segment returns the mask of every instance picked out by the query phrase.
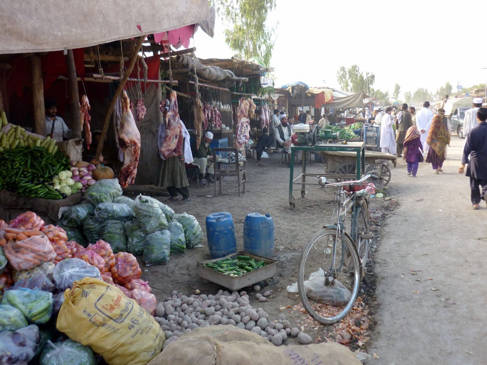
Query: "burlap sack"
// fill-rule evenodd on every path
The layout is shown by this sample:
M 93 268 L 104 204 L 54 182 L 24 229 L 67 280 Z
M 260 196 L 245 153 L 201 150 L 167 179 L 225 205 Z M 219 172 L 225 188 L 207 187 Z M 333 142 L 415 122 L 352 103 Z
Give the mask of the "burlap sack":
M 266 365 L 304 365 L 308 364 L 317 365 L 360 365 L 361 363 L 349 349 L 341 345 L 332 343 L 305 345 L 294 345 L 277 347 L 256 334 L 233 326 L 211 326 L 204 328 L 199 328 L 171 343 L 165 348 L 163 352 L 153 359 L 148 365 Z

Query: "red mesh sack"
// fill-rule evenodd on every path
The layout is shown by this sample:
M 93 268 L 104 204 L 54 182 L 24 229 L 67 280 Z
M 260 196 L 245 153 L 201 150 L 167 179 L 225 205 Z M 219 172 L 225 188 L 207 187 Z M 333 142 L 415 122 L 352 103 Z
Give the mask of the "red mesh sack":
M 106 264 L 104 259 L 94 251 L 90 249 L 86 248 L 83 249 L 78 251 L 76 255 L 77 258 L 81 259 L 90 264 L 93 266 L 97 267 L 99 269 L 100 273 L 105 272 L 105 266 Z
M 113 280 L 112 276 L 110 272 L 104 272 L 100 274 L 102 275 L 101 276 L 103 281 L 109 284 L 115 285 L 114 281 Z
M 131 298 L 131 291 L 130 291 L 123 286 L 116 284 L 114 285 L 121 290 L 127 297 Z
M 27 211 L 18 216 L 14 219 L 10 221 L 9 226 L 13 228 L 16 228 L 28 230 L 39 230 L 43 227 L 45 223 L 38 215 L 31 211 Z
M 53 261 L 56 257 L 56 252 L 46 235 L 37 235 L 19 241 L 9 240 L 4 248 L 5 255 L 13 268 L 18 271 L 25 270 L 29 270 L 45 262 Z
M 147 310 L 150 314 L 154 313 L 157 305 L 157 301 L 155 295 L 151 293 L 138 289 L 136 289 L 131 291 L 131 297 L 142 307 Z
M 136 289 L 148 292 L 149 293 L 151 293 L 151 288 L 148 282 L 141 279 L 133 279 L 125 285 L 126 288 L 130 290 L 134 290 Z
M 84 247 L 75 241 L 70 241 L 66 242 L 66 244 L 67 247 L 71 252 L 72 257 L 76 257 L 77 253 L 81 250 L 84 250 Z
M 93 250 L 105 260 L 105 271 L 110 271 L 111 269 L 115 264 L 115 256 L 113 252 L 110 244 L 102 240 L 98 240 L 95 244 L 91 244 L 86 248 Z
M 139 265 L 135 256 L 129 253 L 125 252 L 120 252 L 115 255 L 116 263 L 111 269 L 112 275 L 115 282 L 124 285 L 131 281 L 131 280 L 140 278 L 142 273 Z

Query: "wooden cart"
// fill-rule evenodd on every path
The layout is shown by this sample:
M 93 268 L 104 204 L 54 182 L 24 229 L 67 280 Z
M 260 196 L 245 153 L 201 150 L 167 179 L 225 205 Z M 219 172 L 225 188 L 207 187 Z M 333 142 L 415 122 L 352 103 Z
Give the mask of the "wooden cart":
M 397 161 L 397 157 L 391 154 L 380 152 L 365 150 L 365 166 L 364 173 L 372 176 L 372 180 L 377 188 L 381 189 L 388 185 L 391 180 L 391 171 L 388 165 L 389 160 L 396 168 Z M 356 173 L 356 155 L 352 152 L 344 152 L 327 151 L 322 152 L 325 162 L 325 176 L 343 176 L 345 178 Z

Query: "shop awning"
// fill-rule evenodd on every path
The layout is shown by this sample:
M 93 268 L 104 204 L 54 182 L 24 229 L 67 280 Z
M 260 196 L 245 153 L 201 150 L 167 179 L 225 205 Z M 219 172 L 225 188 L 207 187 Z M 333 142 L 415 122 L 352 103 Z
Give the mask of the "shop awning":
M 328 107 L 339 108 L 343 109 L 348 108 L 359 107 L 363 107 L 363 101 L 366 96 L 362 93 L 357 93 L 359 94 L 354 94 L 349 96 L 338 98 L 334 98 L 333 102 L 327 103 L 326 106 Z
M 207 33 L 212 36 L 215 15 L 207 0 L 140 0 L 136 1 L 122 0 L 24 0 L 20 1 L 0 1 L 0 26 L 3 30 L 0 35 L 0 54 L 42 52 L 55 51 L 88 47 L 99 44 L 177 29 L 190 25 L 199 25 Z

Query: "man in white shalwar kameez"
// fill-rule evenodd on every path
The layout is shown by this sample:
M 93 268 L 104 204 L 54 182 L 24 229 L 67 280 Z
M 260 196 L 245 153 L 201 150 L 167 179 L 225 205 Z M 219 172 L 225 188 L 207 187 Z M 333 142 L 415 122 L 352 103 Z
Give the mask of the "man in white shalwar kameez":
M 482 107 L 482 98 L 474 98 L 473 101 L 473 107 L 465 112 L 465 115 L 463 121 L 463 134 L 466 138 L 467 137 L 471 130 L 477 126 L 478 125 L 477 118 L 477 113 L 480 107 Z
M 416 125 L 421 135 L 420 139 L 423 147 L 424 154 L 426 155 L 428 154 L 429 146 L 426 142 L 427 137 L 431 126 L 432 120 L 434 116 L 433 112 L 429 108 L 431 104 L 427 101 L 423 103 L 423 108 L 417 113 L 416 118 Z
M 395 155 L 396 153 L 396 145 L 395 134 L 393 128 L 393 119 L 391 115 L 392 107 L 388 107 L 385 112 L 385 113 L 381 119 L 381 124 L 380 143 L 381 151 L 387 153 Z

